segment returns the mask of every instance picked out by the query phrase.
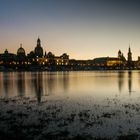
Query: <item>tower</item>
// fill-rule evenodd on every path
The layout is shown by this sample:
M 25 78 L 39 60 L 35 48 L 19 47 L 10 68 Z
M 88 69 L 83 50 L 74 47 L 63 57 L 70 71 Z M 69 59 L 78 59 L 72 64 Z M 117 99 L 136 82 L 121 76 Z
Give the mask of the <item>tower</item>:
M 119 49 L 118 54 L 118 58 L 121 59 L 122 55 L 121 51 Z
M 131 49 L 129 44 L 128 55 L 128 62 L 132 62 L 132 54 Z
M 39 37 L 37 40 L 37 46 L 41 46 L 41 41 Z
M 128 68 L 130 69 L 133 67 L 132 64 L 133 66 L 132 61 L 132 54 L 131 49 L 129 44 L 128 55 Z
M 41 46 L 41 41 L 39 37 L 37 40 L 37 46 L 36 46 L 34 51 L 37 58 L 38 57 L 43 57 L 43 48 Z

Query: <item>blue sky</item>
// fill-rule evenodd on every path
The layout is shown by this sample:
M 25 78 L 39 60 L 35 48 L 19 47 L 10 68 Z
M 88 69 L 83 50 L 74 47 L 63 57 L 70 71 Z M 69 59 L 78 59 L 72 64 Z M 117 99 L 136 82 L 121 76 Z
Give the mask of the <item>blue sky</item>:
M 128 47 L 130 43 L 133 53 L 133 58 L 136 59 L 139 54 L 140 56 L 140 17 L 139 19 L 140 11 L 140 0 L 0 0 L 0 50 L 1 54 L 6 48 L 11 52 L 16 53 L 20 43 L 22 43 L 27 53 L 34 49 L 38 35 L 41 39 L 43 48 L 47 51 L 52 51 L 55 55 L 60 55 L 65 52 L 69 54 L 70 58 L 83 59 L 91 59 L 96 57 L 105 56 L 117 56 L 117 52 L 120 48 L 122 50 L 125 56 L 127 56 Z

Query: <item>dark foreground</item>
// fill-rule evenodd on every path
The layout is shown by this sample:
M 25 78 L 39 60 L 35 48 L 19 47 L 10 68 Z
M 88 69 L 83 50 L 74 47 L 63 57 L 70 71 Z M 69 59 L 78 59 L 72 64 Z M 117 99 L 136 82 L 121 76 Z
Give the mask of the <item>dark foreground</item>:
M 79 99 L 64 97 L 66 98 L 52 98 L 48 97 L 43 101 L 39 103 L 34 99 L 29 98 L 25 97 L 21 98 L 18 97 L 9 99 L 0 98 L 0 139 L 3 140 L 55 140 L 93 140 L 91 139 L 100 140 L 108 140 L 112 139 L 117 140 L 135 140 L 140 139 L 140 104 L 138 101 L 134 103 L 131 101 L 122 101 L 117 98 L 110 99 L 106 99 L 102 101 L 98 101 L 88 97 L 83 100 L 79 98 Z

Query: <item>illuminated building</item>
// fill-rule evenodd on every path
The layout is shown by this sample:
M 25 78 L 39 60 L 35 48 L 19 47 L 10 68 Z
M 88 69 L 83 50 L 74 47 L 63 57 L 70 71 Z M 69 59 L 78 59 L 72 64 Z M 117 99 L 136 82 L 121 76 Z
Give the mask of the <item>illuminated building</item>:
M 121 59 L 117 58 L 108 58 L 107 62 L 107 66 L 111 67 L 110 66 L 112 67 L 113 66 L 119 66 L 123 64 L 123 61 Z
M 120 49 L 118 52 L 118 58 L 124 62 L 126 61 L 126 59 Z
M 117 69 L 121 69 L 119 68 L 123 69 L 126 65 L 126 61 L 125 57 L 124 57 L 122 52 L 119 50 L 118 53 L 118 57 L 104 57 L 96 58 L 92 61 L 94 62 L 93 65 L 97 67 L 112 67 Z
M 20 44 L 20 47 L 17 51 L 17 64 L 20 65 L 27 64 L 27 59 L 25 51 L 23 47 L 22 48 L 22 44 Z
M 20 47 L 17 51 L 17 55 L 21 56 L 25 56 L 25 51 L 23 47 L 22 49 L 22 44 L 20 44 Z
M 104 66 L 108 67 L 119 66 L 124 63 L 123 62 L 123 61 L 118 58 L 114 57 L 102 57 L 100 58 L 96 58 L 93 60 L 94 64 L 94 66 L 99 66 L 103 67 Z
M 55 55 L 51 52 L 47 52 L 49 53 L 45 55 L 46 61 L 48 66 L 49 65 L 50 66 L 51 65 L 55 65 L 56 64 L 55 61 Z
M 0 54 L 0 64 L 6 66 L 15 65 L 16 63 L 16 55 L 8 52 L 7 48 L 3 54 Z
M 56 56 L 55 58 L 55 61 L 57 65 L 68 65 L 69 63 L 69 56 L 65 53 L 60 56 Z
M 22 69 L 25 70 L 93 70 L 100 69 L 98 70 L 115 69 L 140 69 L 140 56 L 137 61 L 132 61 L 132 53 L 129 45 L 128 56 L 128 60 L 126 60 L 122 52 L 119 49 L 117 57 L 103 57 L 95 58 L 91 60 L 81 60 L 69 59 L 69 55 L 68 55 L 65 53 L 59 56 L 55 56 L 52 52 L 48 52 L 47 54 L 46 50 L 43 56 L 43 49 L 41 46 L 41 42 L 39 38 L 37 40 L 37 44 L 33 52 L 32 50 L 26 57 L 26 53 L 25 50 L 22 46 L 22 44 L 20 44 L 20 46 L 17 51 L 17 54 L 15 54 L 9 53 L 6 49 L 5 52 L 2 54 L 0 54 L 0 66 L 3 67 L 9 67 L 13 69 L 14 70 Z

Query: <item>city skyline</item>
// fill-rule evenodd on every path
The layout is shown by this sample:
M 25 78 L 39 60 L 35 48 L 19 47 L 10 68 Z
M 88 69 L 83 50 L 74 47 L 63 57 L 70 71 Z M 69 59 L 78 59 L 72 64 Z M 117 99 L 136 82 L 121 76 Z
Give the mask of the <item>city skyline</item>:
M 31 54 L 32 53 L 36 54 L 36 49 L 38 46 L 41 47 L 41 52 L 42 50 L 41 56 L 36 56 L 39 57 L 44 57 L 48 54 L 50 53 L 57 57 L 61 56 L 60 55 L 59 53 L 59 56 L 48 50 L 49 51 L 44 50 L 44 49 L 41 44 L 41 40 L 38 36 L 36 43 L 37 41 L 37 43 L 33 50 L 31 50 L 28 52 L 26 52 L 25 48 L 24 48 L 22 43 L 21 42 L 15 53 L 9 52 L 9 51 L 6 47 L 4 51 L 5 52 L 0 52 L 2 54 L 9 53 L 14 55 L 18 55 L 19 51 L 22 51 L 19 53 L 23 53 L 24 51 L 24 55 L 27 56 Z M 117 56 L 103 56 L 95 57 L 91 59 L 80 59 L 83 60 L 90 60 L 98 58 L 108 58 L 106 57 L 110 58 L 108 57 L 112 58 L 110 57 L 114 58 L 112 57 L 116 58 L 119 57 L 119 53 L 121 57 L 122 55 L 125 59 L 128 59 L 128 53 L 132 53 L 130 54 L 131 56 L 131 62 L 133 59 L 133 52 L 131 52 L 131 47 L 129 43 L 128 52 L 125 52 L 125 53 L 120 50 L 122 49 L 119 49 L 117 53 L 116 52 Z M 67 55 L 67 52 L 63 52 L 62 55 L 65 54 Z M 79 59 L 73 58 L 69 58 L 72 59 L 78 60 Z M 137 60 L 138 60 L 140 56 L 137 56 Z M 125 57 L 124 53 L 125 54 L 127 55 L 126 58 Z M 40 54 L 40 49 L 39 52 Z
M 116 56 L 119 49 L 123 52 L 125 57 L 127 57 L 128 48 L 130 44 L 133 55 L 133 59 L 137 61 L 137 58 L 140 54 L 140 40 L 139 42 L 140 34 L 140 21 L 139 17 L 140 11 L 140 2 L 137 0 L 120 0 L 116 1 L 108 0 L 105 1 L 101 0 L 78 0 L 66 1 L 62 0 L 58 1 L 39 0 L 41 1 L 33 0 L 13 0 L 12 3 L 8 0 L 0 0 L 1 3 L 0 8 L 0 16 L 1 20 L 0 29 L 1 30 L 0 37 L 0 52 L 2 53 L 7 48 L 11 52 L 16 53 L 20 43 L 22 43 L 23 47 L 28 54 L 36 45 L 36 39 L 39 35 L 42 41 L 42 46 L 44 50 L 53 52 L 54 54 L 59 55 L 65 52 L 69 54 L 70 58 L 81 59 L 92 59 L 96 57 L 105 56 Z

